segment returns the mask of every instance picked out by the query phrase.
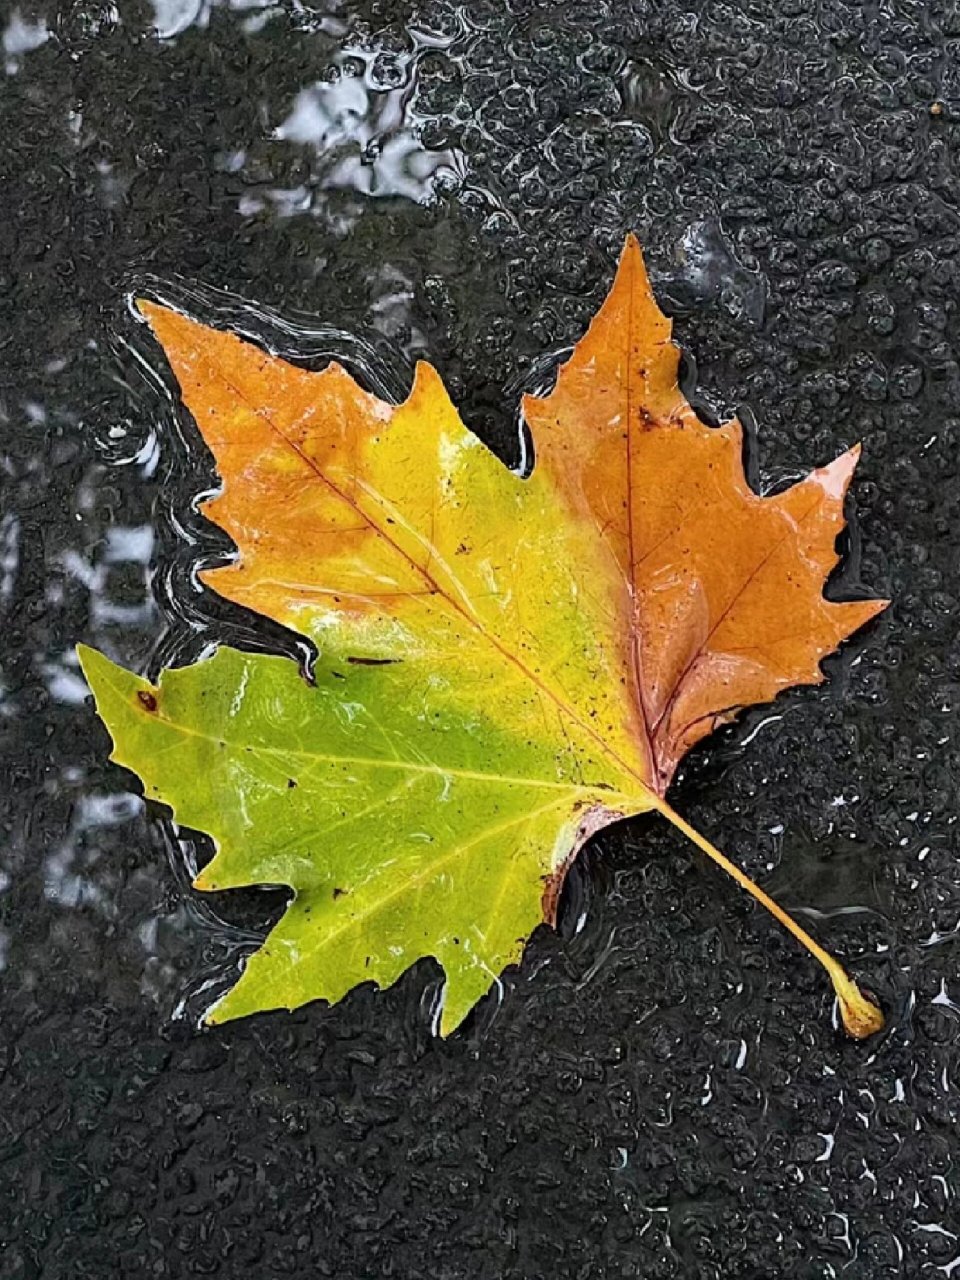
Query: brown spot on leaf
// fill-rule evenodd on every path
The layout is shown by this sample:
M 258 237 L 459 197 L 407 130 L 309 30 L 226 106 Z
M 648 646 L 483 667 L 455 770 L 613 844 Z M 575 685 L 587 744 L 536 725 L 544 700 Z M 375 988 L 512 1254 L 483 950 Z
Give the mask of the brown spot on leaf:
M 137 698 L 140 703 L 148 712 L 155 713 L 158 708 L 157 700 L 154 694 L 147 690 L 139 690 L 137 693 Z
M 544 921 L 555 928 L 559 901 L 566 875 L 582 848 L 594 834 L 612 822 L 621 818 L 624 814 L 600 804 L 595 804 L 581 814 L 579 823 L 568 852 L 560 865 L 543 878 L 543 890 L 541 900 Z
M 359 656 L 348 656 L 346 661 L 352 665 L 373 666 L 378 666 L 394 664 L 400 661 L 400 659 L 386 658 L 375 658 Z
M 544 921 L 552 927 L 556 927 L 557 914 L 560 897 L 570 862 L 565 862 L 561 867 L 544 877 L 544 887 L 541 902 Z

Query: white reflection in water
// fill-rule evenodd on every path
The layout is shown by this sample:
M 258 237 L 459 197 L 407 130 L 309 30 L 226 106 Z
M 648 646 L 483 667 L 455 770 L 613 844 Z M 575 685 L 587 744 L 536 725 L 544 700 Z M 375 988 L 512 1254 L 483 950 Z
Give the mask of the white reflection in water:
M 370 197 L 400 197 L 422 204 L 434 199 L 434 181 L 443 172 L 455 177 L 464 171 L 463 157 L 456 149 L 429 150 L 421 144 L 416 131 L 417 120 L 409 109 L 411 79 L 415 64 L 414 54 L 396 60 L 394 87 L 375 87 L 369 82 L 376 54 L 346 50 L 340 57 L 363 61 L 367 68 L 367 76 L 342 75 L 337 67 L 335 78 L 318 81 L 300 90 L 286 119 L 273 131 L 276 138 L 314 150 L 319 184 L 326 189 L 353 190 Z M 262 193 L 280 214 L 300 211 L 313 200 L 308 187 L 300 186 L 295 191 Z M 245 197 L 246 212 L 255 212 L 256 197 Z
M 69 830 L 64 841 L 47 855 L 44 864 L 44 895 L 49 900 L 68 907 L 92 904 L 103 907 L 108 905 L 103 889 L 88 873 L 92 871 L 100 855 L 95 845 L 88 845 L 84 837 L 92 829 L 122 825 L 132 820 L 141 810 L 144 802 L 140 797 L 126 792 L 105 795 L 82 796 L 75 808 Z
M 756 325 L 762 324 L 766 308 L 768 285 L 765 277 L 759 270 L 745 266 L 737 256 L 737 250 L 718 219 L 706 219 L 689 224 L 675 252 L 677 269 L 668 286 L 669 290 L 683 305 L 695 307 L 714 302 L 737 320 L 746 319 Z
M 269 0 L 225 0 L 151 0 L 154 16 L 153 25 L 157 35 L 162 40 L 170 40 L 192 27 L 203 29 L 209 25 L 211 13 L 216 8 L 225 8 L 235 12 L 250 14 L 243 22 L 244 29 L 250 33 L 259 30 L 272 15 L 282 11 L 279 5 L 272 4 Z
M 152 557 L 155 537 L 153 528 L 147 524 L 138 526 L 115 526 L 108 529 L 104 560 L 108 563 L 134 562 L 149 566 Z
M 210 6 L 207 0 L 151 0 L 154 13 L 154 27 L 159 38 L 163 40 L 171 39 L 194 24 L 205 26 L 209 19 Z
M 76 659 L 73 653 L 64 656 L 59 662 L 48 662 L 43 664 L 42 670 L 48 691 L 53 699 L 62 704 L 78 706 L 84 703 L 90 692 L 85 682 L 76 669 Z
M 141 600 L 134 603 L 126 603 L 111 599 L 111 573 L 119 564 L 137 564 L 147 568 L 151 561 L 154 544 L 154 530 L 148 525 L 136 526 L 115 526 L 108 531 L 106 542 L 97 563 L 93 564 L 77 551 L 71 548 L 59 557 L 60 566 L 68 576 L 81 583 L 90 594 L 90 623 L 93 628 L 111 624 L 139 627 L 150 627 L 154 616 L 154 603 L 146 592 Z
M 356 77 L 345 77 L 332 84 L 320 82 L 299 92 L 290 115 L 275 131 L 275 136 L 284 140 L 312 145 L 319 150 L 328 150 L 341 143 L 355 141 L 364 144 L 370 141 L 372 135 L 366 119 L 369 107 L 369 95 L 361 80 Z
M 31 21 L 23 17 L 19 8 L 14 8 L 3 31 L 2 42 L 5 59 L 5 70 L 8 75 L 16 74 L 20 68 L 23 55 L 41 47 L 49 37 L 49 31 L 43 18 Z
M 10 512 L 0 518 L 0 611 L 9 603 L 12 597 L 19 561 L 19 545 L 20 525 L 17 516 Z

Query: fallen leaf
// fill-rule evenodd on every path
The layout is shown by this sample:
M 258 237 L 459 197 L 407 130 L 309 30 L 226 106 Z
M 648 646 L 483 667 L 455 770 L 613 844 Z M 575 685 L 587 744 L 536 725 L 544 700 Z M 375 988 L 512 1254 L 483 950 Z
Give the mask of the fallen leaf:
M 831 602 L 823 596 L 857 453 L 854 449 L 785 492 L 761 498 L 745 483 L 741 424 L 705 427 L 677 388 L 678 350 L 651 292 L 638 243 L 629 238 L 610 294 L 547 397 L 523 400 L 537 459 L 528 479 L 508 470 L 464 427 L 435 370 L 421 362 L 407 401 L 395 407 L 367 393 L 337 364 L 312 374 L 155 303 L 138 304 L 163 346 L 224 483 L 202 507 L 237 543 L 237 559 L 200 575 L 215 591 L 312 639 L 319 653 L 310 685 L 288 659 L 224 649 L 191 667 L 165 671 L 155 686 L 85 648 L 82 665 L 115 744 L 113 758 L 141 775 L 147 795 L 170 805 L 178 822 L 210 833 L 218 851 L 195 881 L 203 891 L 269 883 L 294 889 L 288 910 L 207 1020 L 339 998 L 362 981 L 389 986 L 419 957 L 436 956 L 446 973 L 440 1031 L 453 1031 L 544 920 L 553 923 L 564 874 L 586 839 L 609 823 L 653 808 L 664 814 L 782 920 L 828 970 L 852 1035 L 875 1031 L 883 1020 L 835 961 L 663 799 L 681 756 L 717 725 L 793 684 L 821 682 L 820 659 L 885 606 L 884 601 Z

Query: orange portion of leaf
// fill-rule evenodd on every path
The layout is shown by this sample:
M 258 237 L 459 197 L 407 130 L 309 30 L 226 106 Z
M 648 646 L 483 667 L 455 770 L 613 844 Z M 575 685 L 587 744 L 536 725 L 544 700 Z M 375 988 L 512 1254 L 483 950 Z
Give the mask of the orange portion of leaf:
M 591 517 L 599 540 L 610 547 L 631 590 L 633 606 L 629 630 L 621 639 L 652 750 L 655 789 L 663 795 L 682 756 L 698 741 L 746 706 L 770 700 L 786 686 L 821 682 L 820 659 L 887 605 L 881 600 L 834 603 L 823 598 L 823 585 L 838 560 L 834 542 L 844 526 L 843 501 L 860 452 L 856 447 L 780 495 L 760 497 L 750 489 L 744 473 L 742 428 L 736 418 L 715 429 L 702 423 L 677 387 L 679 350 L 671 340 L 672 325 L 656 306 L 637 241 L 629 238 L 612 291 L 568 363 L 560 371 L 555 390 L 545 398 L 525 397 L 524 412 L 535 438 L 538 473 L 551 477 L 578 518 Z

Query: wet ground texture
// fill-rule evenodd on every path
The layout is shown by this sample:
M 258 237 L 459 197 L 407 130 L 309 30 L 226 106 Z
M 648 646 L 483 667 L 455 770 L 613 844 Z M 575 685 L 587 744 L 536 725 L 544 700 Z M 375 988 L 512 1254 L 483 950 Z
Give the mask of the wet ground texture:
M 552 1280 L 950 1277 L 960 1258 L 957 1168 L 960 896 L 957 858 L 960 364 L 960 14 L 939 0 L 714 3 L 340 0 L 0 4 L 0 960 L 0 1280 L 213 1276 Z M 751 478 L 766 489 L 864 440 L 846 568 L 832 590 L 892 595 L 894 608 L 827 663 L 829 685 L 793 692 L 714 737 L 687 762 L 672 803 L 783 900 L 879 995 L 891 1018 L 882 1038 L 853 1045 L 835 1029 L 827 986 L 809 958 L 662 822 L 638 820 L 595 841 L 568 884 L 560 934 L 537 933 L 518 972 L 445 1044 L 428 1032 L 439 972 L 424 961 L 390 991 L 197 1032 L 197 1016 L 278 910 L 278 896 L 254 892 L 198 901 L 187 870 L 206 848 L 142 803 L 134 779 L 112 765 L 72 655 L 83 639 L 142 671 L 191 658 L 216 640 L 282 651 L 291 641 L 197 588 L 193 569 L 226 545 L 191 505 L 215 477 L 158 355 L 127 305 L 131 290 L 151 290 L 314 365 L 336 354 L 373 388 L 401 396 L 420 354 L 438 364 L 471 426 L 510 459 L 520 390 L 542 387 L 602 296 L 625 231 L 640 233 L 707 417 L 740 409 L 752 424 Z

